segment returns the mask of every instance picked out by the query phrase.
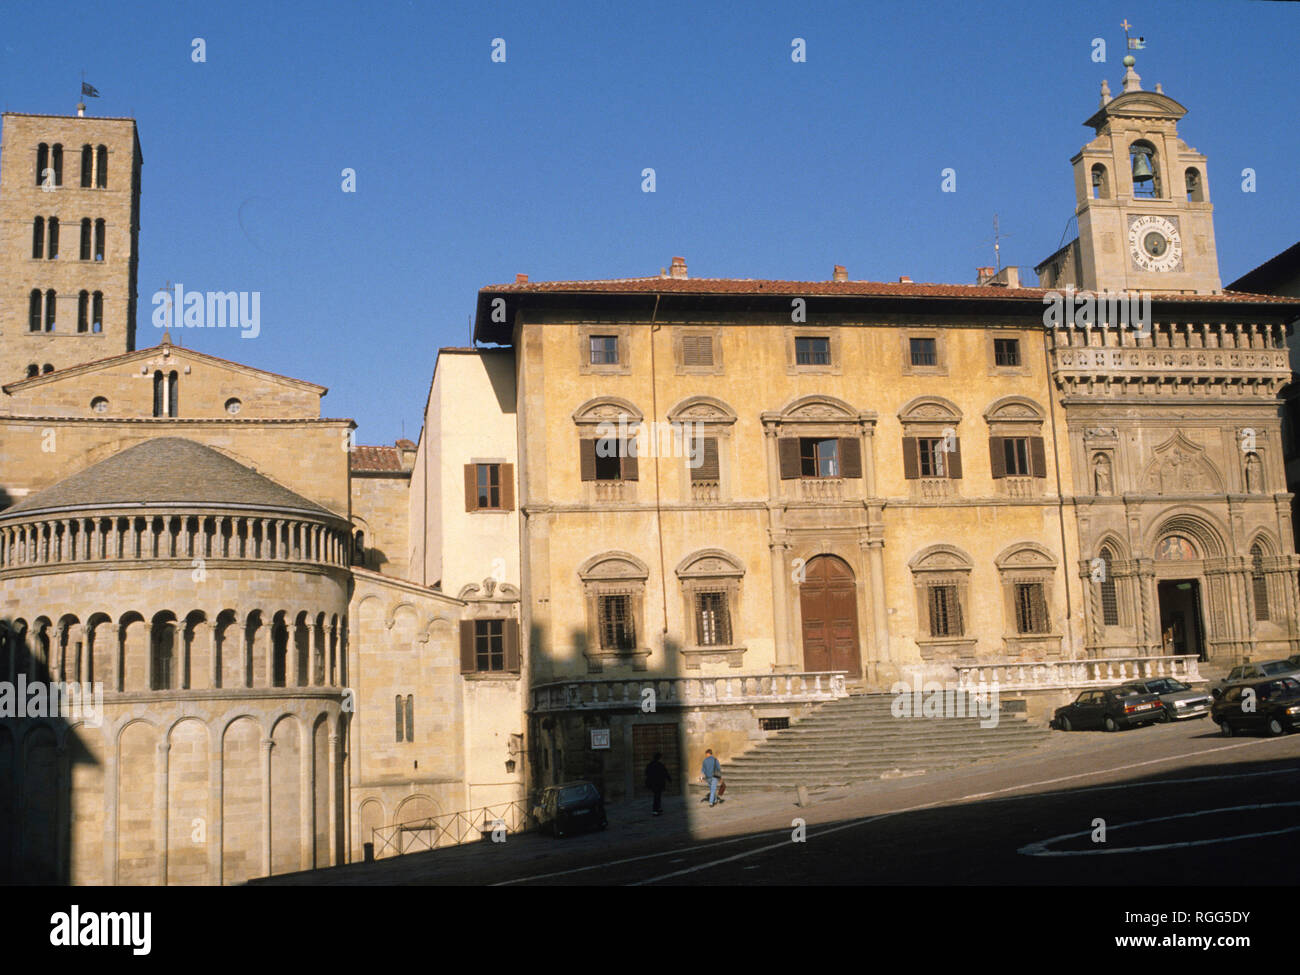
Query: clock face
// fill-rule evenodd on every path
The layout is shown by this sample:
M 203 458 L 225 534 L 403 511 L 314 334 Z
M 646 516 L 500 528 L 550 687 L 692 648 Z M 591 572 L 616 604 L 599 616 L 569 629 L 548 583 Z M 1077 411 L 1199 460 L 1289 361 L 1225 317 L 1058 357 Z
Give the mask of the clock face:
M 1136 266 L 1141 270 L 1153 272 L 1164 272 L 1180 269 L 1182 262 L 1182 243 L 1176 223 L 1167 218 L 1151 214 L 1132 218 L 1128 236 L 1131 255 Z

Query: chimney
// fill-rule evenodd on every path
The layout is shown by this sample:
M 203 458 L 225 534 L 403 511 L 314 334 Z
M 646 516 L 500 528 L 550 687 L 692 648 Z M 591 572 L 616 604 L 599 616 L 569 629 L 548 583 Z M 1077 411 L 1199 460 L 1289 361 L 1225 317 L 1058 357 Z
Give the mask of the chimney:
M 903 284 L 911 284 L 913 280 L 909 277 L 911 276 L 903 275 L 898 278 L 898 283 Z
M 985 285 L 995 276 L 995 268 L 991 266 L 981 266 L 977 268 L 977 285 Z
M 833 281 L 848 281 L 848 276 L 845 266 L 839 265 L 834 265 L 833 276 Z
M 671 261 L 670 277 L 677 279 L 686 279 L 688 276 L 686 263 L 684 257 L 674 256 Z
M 528 283 L 529 279 L 528 274 L 524 273 L 516 273 L 515 280 L 515 284 L 524 284 Z
M 997 273 L 989 283 L 1009 288 L 1020 288 L 1018 266 L 1007 266 Z
M 403 471 L 408 471 L 413 469 L 417 448 L 416 444 L 408 439 L 400 439 L 396 441 L 395 446 L 399 454 L 399 462 Z

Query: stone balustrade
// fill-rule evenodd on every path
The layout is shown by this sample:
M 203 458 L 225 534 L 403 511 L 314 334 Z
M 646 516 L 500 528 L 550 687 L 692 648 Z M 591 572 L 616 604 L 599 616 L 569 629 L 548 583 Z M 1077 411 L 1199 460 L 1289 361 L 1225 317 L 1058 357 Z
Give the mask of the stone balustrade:
M 6 520 L 0 515 L 0 571 L 85 562 L 114 562 L 166 559 L 223 559 L 304 562 L 346 567 L 350 562 L 349 535 L 345 527 L 303 517 L 273 517 L 199 511 L 147 510 L 59 517 L 38 514 Z
M 591 710 L 641 706 L 647 689 L 653 693 L 655 708 L 769 704 L 796 704 L 829 701 L 848 696 L 844 672 L 803 672 L 777 674 L 615 679 L 586 679 L 545 683 L 532 688 L 532 712 Z
M 956 666 L 958 688 L 996 684 L 1001 691 L 1076 688 L 1116 685 L 1131 680 L 1168 677 L 1187 682 L 1200 680 L 1198 657 L 1192 655 L 1178 656 L 1141 656 L 1096 658 L 1076 660 L 995 661 Z

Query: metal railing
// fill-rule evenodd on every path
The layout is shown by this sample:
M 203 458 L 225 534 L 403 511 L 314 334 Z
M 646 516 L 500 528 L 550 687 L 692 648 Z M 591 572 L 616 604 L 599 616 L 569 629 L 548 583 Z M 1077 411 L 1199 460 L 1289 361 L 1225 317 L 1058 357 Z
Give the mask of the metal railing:
M 373 828 L 372 840 L 375 859 L 478 841 L 502 828 L 509 835 L 530 829 L 527 805 L 524 800 L 513 800 L 467 811 L 451 813 Z

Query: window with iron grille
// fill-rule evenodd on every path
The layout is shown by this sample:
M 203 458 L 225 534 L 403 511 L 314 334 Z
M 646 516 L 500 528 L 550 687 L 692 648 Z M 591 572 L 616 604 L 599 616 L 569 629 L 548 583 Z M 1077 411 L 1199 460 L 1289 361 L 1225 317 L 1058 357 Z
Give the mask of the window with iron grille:
M 504 620 L 495 619 L 493 620 L 475 620 L 474 625 L 475 659 L 477 672 L 503 671 L 505 669 Z
M 838 439 L 800 438 L 801 473 L 803 477 L 818 478 L 832 478 L 841 476 L 838 449 Z
M 702 591 L 696 593 L 696 616 L 698 645 L 703 646 L 731 646 L 731 629 L 726 591 Z
M 830 341 L 829 337 L 795 337 L 796 365 L 831 365 Z
M 1048 623 L 1044 587 L 1042 583 L 1016 583 L 1014 595 L 1017 633 L 1048 633 Z
M 590 343 L 590 364 L 597 365 L 618 364 L 618 337 L 614 335 L 593 335 L 589 337 Z
M 909 338 L 910 359 L 913 366 L 937 366 L 937 357 L 936 340 L 932 338 Z
M 395 742 L 401 742 L 413 742 L 413 695 L 395 695 Z
M 1111 574 L 1111 557 L 1108 550 L 1103 550 L 1101 557 L 1103 561 L 1103 575 L 1100 581 L 1100 592 L 1103 620 L 1104 625 L 1110 626 L 1119 625 L 1119 619 L 1116 587 L 1115 582 Z
M 957 586 L 953 585 L 930 585 L 928 589 L 930 636 L 935 637 L 962 636 L 964 631 L 961 609 Z
M 1255 617 L 1257 621 L 1270 621 L 1270 613 L 1267 580 L 1263 570 L 1263 555 L 1260 546 L 1256 545 L 1251 548 L 1252 564 L 1252 586 L 1255 609 Z
M 476 464 L 476 480 L 477 502 L 479 508 L 501 508 L 500 480 L 501 469 L 499 464 Z
M 759 719 L 760 726 L 760 730 L 767 731 L 774 731 L 787 730 L 789 727 L 789 717 L 767 717 Z
M 629 651 L 636 649 L 635 628 L 631 596 L 626 594 L 598 596 L 599 608 L 599 618 L 598 622 L 601 650 Z
M 1000 366 L 1019 366 L 1021 363 L 1019 338 L 994 339 L 995 355 L 995 365 Z

